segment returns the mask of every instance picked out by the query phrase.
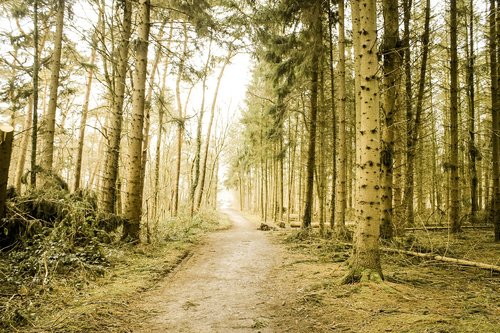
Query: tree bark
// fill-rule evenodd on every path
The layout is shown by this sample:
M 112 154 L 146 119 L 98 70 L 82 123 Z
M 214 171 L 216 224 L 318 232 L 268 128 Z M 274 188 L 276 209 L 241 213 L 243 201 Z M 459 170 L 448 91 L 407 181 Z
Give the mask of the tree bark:
M 129 239 L 133 242 L 139 242 L 139 235 L 142 210 L 142 183 L 141 179 L 142 171 L 142 162 L 141 164 L 142 152 L 144 122 L 146 79 L 147 75 L 148 53 L 150 22 L 150 0 L 139 0 L 137 6 L 138 36 L 134 44 L 135 46 L 136 67 L 134 75 L 134 87 L 132 99 L 132 110 L 129 134 L 129 149 L 126 191 L 124 206 L 124 216 L 127 220 L 124 224 L 122 239 Z
M 379 182 L 380 160 L 379 133 L 379 91 L 377 74 L 378 70 L 377 48 L 376 5 L 376 0 L 353 0 L 352 4 L 359 8 L 359 29 L 352 32 L 359 36 L 360 47 L 359 52 L 354 55 L 360 60 L 359 75 L 359 96 L 361 117 L 359 131 L 360 137 L 358 155 L 359 153 L 359 191 L 356 201 L 356 212 L 357 226 L 355 235 L 353 252 L 350 261 L 350 270 L 343 280 L 344 283 L 369 280 L 378 281 L 383 279 L 378 246 L 380 227 L 380 187 Z
M 381 155 L 381 209 L 382 213 L 381 218 L 381 237 L 385 239 L 391 239 L 393 235 L 393 171 L 394 139 L 394 121 L 397 111 L 397 98 L 399 91 L 399 82 L 401 62 L 399 43 L 399 21 L 398 0 L 385 0 L 383 3 L 384 27 L 384 39 L 382 44 L 384 80 L 383 78 L 384 92 L 381 107 L 382 116 L 384 121 L 382 130 Z
M 450 216 L 451 233 L 458 233 L 460 230 L 460 191 L 459 193 L 460 182 L 458 170 L 459 165 L 458 156 L 458 67 L 457 44 L 457 5 L 456 0 L 450 0 L 450 87 L 450 137 L 451 141 L 449 167 L 450 169 Z
M 338 174 L 336 184 L 335 223 L 335 235 L 342 236 L 345 232 L 346 205 L 347 183 L 347 148 L 346 125 L 346 86 L 345 51 L 345 15 L 344 0 L 338 0 L 338 49 L 339 57 L 337 69 L 338 77 L 337 107 L 338 123 L 338 143 L 337 166 Z
M 490 15 L 489 22 L 490 26 L 489 33 L 490 70 L 491 80 L 491 90 L 492 138 L 492 181 L 493 185 L 491 191 L 491 208 L 490 215 L 495 226 L 495 241 L 500 243 L 500 165 L 499 161 L 500 153 L 499 149 L 500 145 L 499 139 L 500 127 L 499 120 L 500 98 L 498 90 L 499 84 L 498 52 L 500 31 L 498 31 L 497 20 L 499 20 L 498 8 L 496 8 L 495 0 L 490 0 Z

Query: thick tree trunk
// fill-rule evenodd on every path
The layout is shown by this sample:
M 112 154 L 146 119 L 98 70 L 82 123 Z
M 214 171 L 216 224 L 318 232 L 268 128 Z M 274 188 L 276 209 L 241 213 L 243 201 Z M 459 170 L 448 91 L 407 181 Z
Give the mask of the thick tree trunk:
M 126 193 L 124 205 L 124 216 L 126 219 L 123 229 L 123 239 L 129 239 L 134 242 L 138 242 L 139 238 L 140 224 L 142 212 L 142 183 L 141 179 L 142 171 L 142 165 L 141 161 L 142 153 L 144 121 L 146 80 L 147 74 L 149 34 L 150 26 L 150 0 L 139 0 L 137 6 L 138 36 L 134 44 L 135 48 L 136 67 L 134 75 L 134 87 L 132 99 L 132 108 L 129 135 L 129 147 L 127 175 Z
M 355 55 L 360 61 L 359 73 L 360 81 L 359 97 L 361 114 L 359 131 L 360 137 L 358 155 L 359 153 L 359 191 L 356 201 L 356 210 L 357 228 L 355 233 L 353 254 L 350 259 L 350 270 L 342 282 L 348 283 L 363 280 L 380 281 L 383 277 L 382 273 L 378 246 L 380 227 L 380 187 L 379 182 L 380 160 L 379 133 L 379 91 L 377 74 L 378 70 L 377 48 L 376 5 L 376 0 L 353 0 L 352 3 L 358 7 L 360 22 L 358 30 L 354 30 L 353 34 L 358 35 L 361 48 Z
M 61 65 L 62 43 L 64 20 L 65 0 L 58 0 L 56 23 L 56 30 L 54 38 L 54 50 L 51 59 L 50 95 L 49 98 L 49 102 L 46 115 L 44 116 L 43 127 L 44 140 L 43 149 L 41 157 L 41 165 L 44 170 L 49 172 L 52 171 L 54 152 L 54 139 L 55 133 L 56 113 L 58 94 L 60 71 Z
M 100 209 L 111 213 L 115 212 L 116 200 L 116 185 L 118 174 L 121 135 L 122 129 L 124 97 L 126 84 L 126 77 L 128 70 L 129 41 L 131 34 L 132 4 L 130 0 L 125 0 L 123 7 L 123 17 L 121 26 L 120 43 L 118 53 L 114 82 L 114 90 L 110 91 L 112 98 L 112 114 L 109 120 L 108 139 L 108 144 L 106 154 L 106 160 L 104 167 L 100 200 Z
M 457 5 L 456 0 L 450 0 L 450 50 L 451 54 L 450 65 L 450 135 L 451 142 L 449 166 L 450 170 L 450 187 L 450 214 L 449 216 L 452 234 L 460 231 L 460 194 L 459 190 L 460 184 L 459 178 L 458 141 L 458 68 L 457 45 Z
M 11 158 L 13 137 L 13 128 L 8 125 L 4 125 L 0 124 L 0 221 L 5 215 L 5 207 L 7 196 L 7 188 L 10 162 Z
M 382 129 L 381 158 L 381 209 L 382 213 L 381 218 L 381 237 L 385 239 L 391 239 L 393 235 L 393 170 L 394 138 L 394 120 L 397 109 L 397 98 L 399 91 L 399 83 L 401 60 L 399 50 L 399 21 L 398 0 L 385 0 L 383 3 L 384 25 L 384 38 L 382 46 L 383 57 L 384 87 L 384 91 L 381 109 L 384 125 Z

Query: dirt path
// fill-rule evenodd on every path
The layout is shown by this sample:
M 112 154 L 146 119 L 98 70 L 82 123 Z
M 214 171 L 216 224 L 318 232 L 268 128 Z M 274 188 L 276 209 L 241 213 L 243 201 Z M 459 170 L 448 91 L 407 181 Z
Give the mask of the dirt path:
M 269 310 L 276 307 L 281 300 L 269 277 L 280 267 L 282 253 L 278 246 L 272 243 L 264 232 L 258 231 L 256 226 L 233 210 L 224 210 L 233 222 L 233 228 L 208 235 L 206 242 L 159 287 L 153 291 L 145 293 L 138 306 L 142 310 L 149 313 L 149 317 L 140 328 L 133 332 L 274 332 L 270 325 L 271 315 Z

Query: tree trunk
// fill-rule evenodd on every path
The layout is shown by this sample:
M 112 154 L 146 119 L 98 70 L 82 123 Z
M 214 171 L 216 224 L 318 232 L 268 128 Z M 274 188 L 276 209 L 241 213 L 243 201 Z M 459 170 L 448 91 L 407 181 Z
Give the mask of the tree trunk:
M 32 122 L 33 112 L 33 97 L 31 96 L 28 103 L 28 111 L 26 115 L 25 122 L 23 128 L 22 141 L 20 149 L 20 154 L 19 158 L 17 162 L 15 177 L 15 186 L 18 193 L 21 193 L 22 180 L 22 176 L 23 176 L 26 159 L 30 136 L 29 130 L 31 126 Z
M 205 111 L 206 83 L 211 56 L 212 39 L 210 39 L 209 48 L 207 59 L 204 70 L 202 84 L 202 97 L 198 122 L 197 126 L 196 137 L 196 148 L 194 160 L 194 175 L 192 185 L 190 189 L 189 199 L 191 207 L 191 215 L 195 214 L 194 213 L 195 207 L 195 195 L 199 184 L 200 172 L 201 149 L 202 145 L 202 130 L 203 118 Z
M 221 82 L 225 70 L 231 59 L 233 55 L 233 47 L 230 43 L 228 52 L 225 59 L 218 76 L 213 98 L 210 111 L 210 116 L 206 136 L 202 162 L 201 167 L 201 173 L 199 185 L 198 194 L 196 202 L 195 210 L 199 210 L 201 205 L 205 188 L 205 182 L 207 170 L 207 162 L 209 153 L 211 133 L 215 114 L 217 100 Z
M 305 205 L 302 226 L 303 230 L 311 228 L 313 204 L 314 173 L 316 156 L 316 135 L 318 108 L 318 85 L 320 52 L 321 50 L 320 44 L 322 40 L 321 6 L 318 0 L 312 6 L 310 17 L 310 28 L 312 33 L 311 58 L 311 84 L 310 103 L 309 128 L 309 135 L 306 170 L 306 182 Z
M 500 146 L 499 137 L 500 125 L 499 123 L 500 119 L 499 115 L 500 103 L 498 88 L 499 87 L 498 78 L 499 71 L 498 64 L 498 54 L 497 50 L 499 41 L 500 31 L 498 31 L 497 20 L 499 20 L 498 8 L 496 8 L 495 0 L 490 0 L 490 34 L 489 38 L 490 46 L 490 64 L 491 86 L 492 140 L 492 182 L 493 184 L 490 195 L 486 195 L 487 200 L 491 195 L 491 204 L 490 215 L 495 226 L 495 241 L 500 242 L 500 173 L 499 164 Z
M 56 23 L 56 30 L 54 38 L 54 50 L 51 59 L 51 67 L 50 90 L 49 102 L 46 115 L 44 116 L 43 127 L 44 141 L 43 150 L 41 158 L 41 167 L 46 171 L 51 172 L 53 167 L 54 147 L 55 126 L 56 120 L 56 114 L 58 95 L 59 82 L 61 63 L 62 43 L 64 20 L 65 0 L 58 0 Z
M 385 239 L 391 239 L 393 235 L 393 170 L 394 138 L 394 120 L 397 109 L 397 97 L 399 90 L 399 83 L 401 60 L 399 50 L 399 21 L 398 0 L 385 0 L 383 3 L 384 25 L 384 39 L 382 44 L 384 80 L 383 78 L 384 91 L 381 111 L 384 122 L 382 130 L 381 155 L 381 209 L 382 213 L 381 218 L 381 237 Z
M 0 124 L 0 220 L 5 217 L 5 207 L 7 196 L 7 188 L 10 162 L 11 158 L 13 137 L 13 128 L 8 125 L 4 125 Z
M 469 113 L 468 126 L 469 137 L 468 146 L 470 189 L 470 195 L 471 205 L 470 218 L 472 223 L 476 222 L 478 207 L 478 181 L 476 165 L 477 153 L 478 151 L 476 147 L 475 136 L 475 99 L 474 58 L 475 57 L 474 50 L 474 7 L 473 0 L 470 0 L 469 4 L 470 8 L 469 9 L 470 13 L 468 37 L 469 37 L 467 51 L 468 51 L 467 74 L 467 81 L 468 109 Z
M 111 213 L 115 212 L 116 200 L 116 185 L 118 174 L 121 135 L 122 129 L 124 97 L 126 84 L 126 78 L 128 66 L 129 41 L 131 34 L 132 6 L 131 0 L 124 0 L 123 11 L 123 16 L 120 35 L 120 42 L 116 67 L 114 82 L 114 90 L 110 91 L 112 98 L 112 114 L 109 120 L 110 126 L 107 132 L 108 136 L 108 144 L 106 154 L 106 160 L 104 167 L 100 200 L 100 209 Z
M 34 49 L 33 72 L 32 78 L 33 84 L 33 109 L 32 132 L 32 139 L 30 163 L 31 165 L 30 183 L 31 187 L 36 188 L 36 157 L 37 153 L 38 127 L 38 96 L 39 68 L 39 39 L 38 16 L 38 0 L 34 0 Z
M 83 154 L 83 149 L 84 145 L 86 124 L 88 115 L 89 107 L 90 96 L 93 78 L 94 74 L 94 70 L 96 58 L 97 46 L 97 31 L 95 31 L 92 40 L 92 48 L 91 52 L 89 69 L 88 70 L 87 83 L 82 110 L 82 115 L 80 124 L 78 144 L 76 161 L 76 165 L 74 181 L 74 191 L 76 191 L 80 188 L 81 174 Z M 96 29 L 99 29 L 101 25 L 99 21 Z M 101 20 L 103 16 L 99 15 L 99 20 Z
M 142 165 L 141 161 L 142 153 L 144 121 L 146 80 L 147 76 L 148 52 L 148 44 L 150 25 L 150 0 L 139 0 L 137 7 L 138 36 L 134 43 L 135 47 L 136 68 L 134 75 L 134 86 L 132 98 L 132 108 L 129 135 L 129 147 L 127 175 L 126 193 L 124 205 L 124 216 L 127 220 L 124 224 L 122 239 L 129 239 L 133 242 L 139 242 L 139 235 L 142 210 L 142 183 L 141 179 L 142 171 Z
M 457 5 L 456 0 L 450 0 L 450 50 L 451 54 L 450 63 L 450 137 L 451 141 L 450 154 L 450 159 L 449 163 L 451 182 L 450 187 L 450 216 L 451 233 L 458 233 L 460 230 L 460 201 L 460 195 L 459 190 L 460 184 L 458 170 L 459 164 L 458 157 L 458 68 L 457 45 Z
M 176 83 L 176 97 L 178 113 L 177 126 L 177 149 L 176 170 L 174 182 L 173 205 L 172 216 L 177 216 L 178 212 L 179 200 L 180 174 L 181 170 L 182 148 L 183 139 L 184 133 L 184 114 L 181 99 L 180 85 L 184 69 L 184 66 L 187 55 L 187 45 L 188 37 L 187 24 L 185 21 L 183 24 L 184 41 L 183 44 L 183 49 L 179 65 L 177 78 Z
M 406 225 L 414 225 L 414 208 L 413 204 L 414 190 L 413 167 L 413 161 L 411 154 L 410 147 L 412 143 L 413 132 L 414 126 L 413 127 L 412 92 L 411 57 L 410 44 L 410 20 L 411 16 L 412 0 L 403 0 L 404 22 L 404 35 L 403 39 L 404 57 L 405 85 L 405 100 L 406 122 L 406 163 L 404 196 L 403 200 L 405 209 L 405 213 Z
M 336 190 L 335 217 L 335 235 L 342 236 L 345 231 L 346 205 L 347 183 L 347 148 L 346 125 L 346 80 L 345 57 L 345 15 L 344 0 L 338 0 L 338 46 L 339 58 L 337 67 L 338 77 L 337 107 L 338 123 L 338 143 L 337 166 L 338 174 L 336 180 L 336 186 L 334 190 Z
M 342 282 L 346 283 L 369 280 L 379 281 L 383 278 L 380 261 L 380 256 L 378 246 L 380 227 L 380 190 L 379 181 L 380 159 L 379 134 L 379 91 L 377 74 L 378 70 L 377 48 L 376 5 L 376 0 L 353 0 L 353 17 L 356 6 L 358 7 L 360 20 L 359 29 L 352 32 L 358 36 L 361 48 L 355 55 L 360 61 L 359 73 L 360 81 L 359 97 L 361 114 L 359 131 L 360 137 L 358 155 L 359 153 L 359 191 L 356 201 L 356 211 L 357 227 L 354 240 L 354 247 L 350 262 L 350 270 Z

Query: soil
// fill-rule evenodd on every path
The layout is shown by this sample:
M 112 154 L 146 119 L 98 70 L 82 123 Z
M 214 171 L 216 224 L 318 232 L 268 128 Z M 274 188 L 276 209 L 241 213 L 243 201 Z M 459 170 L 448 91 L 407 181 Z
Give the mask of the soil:
M 258 222 L 249 220 L 233 210 L 225 210 L 235 225 L 228 230 L 212 233 L 190 258 L 154 290 L 145 293 L 133 306 L 144 314 L 141 325 L 132 332 L 436 332 L 500 332 L 500 277 L 491 272 L 396 255 L 383 255 L 385 282 L 380 284 L 339 285 L 339 280 L 347 271 L 346 261 L 351 249 L 316 236 L 304 238 L 294 231 L 265 232 L 257 230 Z M 425 240 L 435 238 L 450 253 L 454 252 L 460 257 L 498 264 L 500 249 L 484 232 L 471 232 L 448 244 L 440 233 L 426 235 Z M 421 237 L 413 234 L 412 239 Z
M 152 315 L 134 332 L 274 332 L 269 325 L 273 315 L 269 312 L 270 307 L 276 306 L 282 302 L 278 288 L 274 288 L 273 279 L 282 261 L 282 250 L 251 222 L 233 210 L 224 211 L 234 223 L 230 229 L 210 234 L 194 254 L 187 260 L 155 290 L 143 294 L 140 301 L 136 304 L 137 308 Z

